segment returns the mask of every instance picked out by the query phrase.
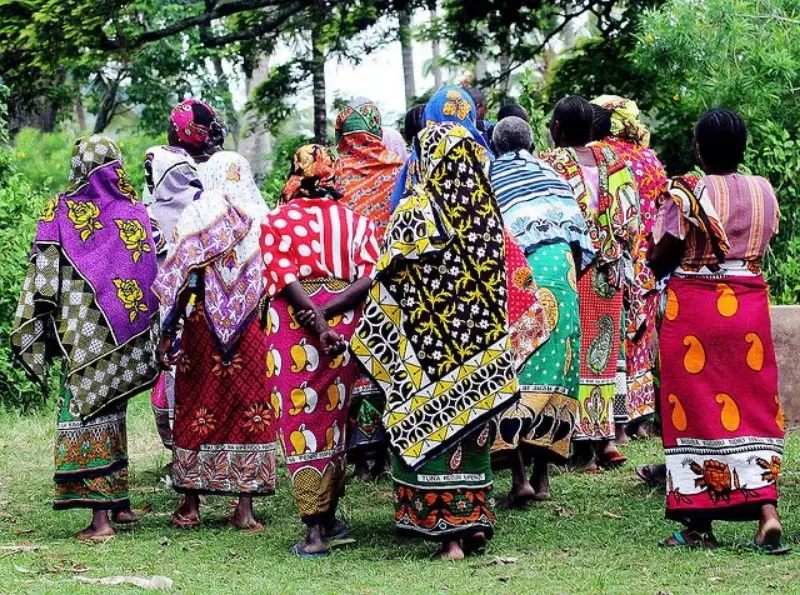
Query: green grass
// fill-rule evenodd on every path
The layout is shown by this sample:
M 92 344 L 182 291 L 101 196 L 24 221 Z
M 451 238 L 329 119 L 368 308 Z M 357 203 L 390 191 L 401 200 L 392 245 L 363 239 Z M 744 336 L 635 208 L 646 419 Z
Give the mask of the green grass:
M 52 410 L 22 419 L 10 413 L 0 414 L 0 545 L 21 544 L 47 546 L 41 550 L 0 558 L 0 593 L 98 593 L 103 587 L 73 583 L 73 568 L 89 568 L 82 576 L 99 577 L 118 575 L 167 576 L 174 580 L 173 593 L 521 593 L 735 593 L 788 592 L 800 590 L 800 567 L 794 554 L 781 558 L 758 556 L 741 550 L 755 528 L 753 523 L 717 525 L 717 535 L 724 547 L 716 551 L 679 552 L 659 550 L 657 542 L 676 527 L 663 519 L 663 495 L 638 483 L 631 472 L 633 464 L 661 460 L 659 441 L 633 444 L 625 450 L 633 459 L 623 469 L 600 476 L 558 473 L 553 482 L 554 502 L 537 505 L 524 512 L 501 512 L 488 555 L 457 563 L 435 563 L 428 560 L 434 545 L 418 540 L 400 540 L 393 534 L 391 483 L 352 485 L 341 507 L 352 528 L 358 543 L 334 552 L 326 561 L 298 561 L 289 551 L 302 532 L 284 472 L 276 496 L 257 502 L 257 513 L 267 521 L 267 530 L 260 534 L 243 534 L 226 527 L 227 498 L 212 498 L 204 513 L 204 528 L 179 532 L 169 525 L 169 515 L 178 500 L 175 493 L 160 483 L 160 469 L 169 459 L 158 440 L 147 400 L 140 397 L 132 403 L 129 418 L 133 506 L 147 511 L 137 528 L 121 530 L 114 541 L 93 545 L 78 544 L 72 536 L 87 523 L 87 511 L 54 512 L 50 507 L 54 426 Z M 800 451 L 800 437 L 790 438 L 784 468 L 781 508 L 788 535 L 800 525 L 797 455 Z M 499 474 L 498 496 L 509 488 L 508 473 Z M 518 558 L 515 564 L 490 564 L 494 556 Z M 109 593 L 138 591 L 135 587 L 105 588 Z

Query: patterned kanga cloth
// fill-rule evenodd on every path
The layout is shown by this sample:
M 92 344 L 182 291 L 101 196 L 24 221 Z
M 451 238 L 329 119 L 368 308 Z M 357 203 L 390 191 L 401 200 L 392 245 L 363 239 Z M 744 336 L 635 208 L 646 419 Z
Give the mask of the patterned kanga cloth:
M 388 396 L 384 420 L 394 451 L 414 470 L 451 446 L 512 403 L 517 395 L 517 379 L 508 327 L 503 223 L 489 182 L 483 170 L 477 144 L 465 127 L 449 123 L 427 127 L 420 137 L 420 163 L 425 181 L 395 210 L 387 231 L 378 281 L 373 286 L 350 348 Z

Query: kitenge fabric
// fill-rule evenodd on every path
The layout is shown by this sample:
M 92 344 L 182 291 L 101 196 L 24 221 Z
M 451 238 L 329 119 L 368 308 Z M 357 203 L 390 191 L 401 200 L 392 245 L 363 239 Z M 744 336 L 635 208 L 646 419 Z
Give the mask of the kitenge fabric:
M 535 452 L 546 452 L 565 459 L 569 454 L 571 438 L 578 416 L 578 398 L 581 335 L 575 265 L 572 252 L 565 242 L 540 245 L 527 258 L 531 268 L 536 271 L 537 294 L 546 314 L 546 324 L 550 330 L 549 338 L 524 365 L 519 375 L 520 400 L 504 412 L 493 422 L 496 426 L 496 438 L 492 448 L 493 465 L 502 466 L 508 463 L 511 455 L 517 448 L 522 448 L 524 454 L 529 455 Z
M 638 187 L 640 218 L 640 225 L 635 235 L 632 254 L 633 280 L 626 301 L 635 310 L 643 311 L 643 327 L 636 328 L 637 321 L 634 316 L 628 316 L 624 347 L 626 359 L 627 405 L 627 417 L 632 420 L 655 412 L 655 390 L 654 383 L 656 339 L 656 319 L 660 295 L 657 289 L 655 276 L 646 263 L 646 255 L 649 248 L 649 239 L 655 225 L 660 200 L 666 190 L 667 182 L 666 174 L 663 166 L 653 151 L 635 141 L 624 138 L 609 137 L 605 141 L 631 169 Z
M 636 103 L 629 99 L 613 95 L 603 95 L 594 99 L 592 103 L 611 111 L 611 136 L 633 142 L 640 146 L 645 148 L 649 147 L 650 135 L 649 130 L 639 119 L 640 111 Z
M 279 414 L 280 437 L 301 518 L 310 524 L 329 518 L 344 488 L 346 435 L 351 388 L 359 369 L 348 351 L 334 358 L 323 353 L 318 336 L 298 323 L 294 317 L 294 308 L 282 293 L 271 301 L 266 332 L 267 356 L 267 391 Z M 350 282 L 330 278 L 301 281 L 302 286 L 314 304 L 321 308 L 348 288 Z M 358 322 L 359 311 L 350 310 L 328 321 L 329 326 L 345 340 L 349 340 Z
M 277 438 L 276 410 L 265 389 L 265 378 L 267 366 L 267 351 L 258 319 L 252 320 L 243 332 L 238 350 L 231 360 L 223 359 L 218 350 L 205 313 L 203 300 L 199 300 L 186 322 L 181 338 L 182 350 L 178 361 L 176 379 L 173 460 L 173 486 L 178 492 L 195 491 L 200 493 L 255 496 L 272 494 L 276 481 L 275 469 Z
M 484 426 L 426 462 L 416 471 L 411 470 L 400 458 L 393 458 L 392 468 L 396 527 L 401 534 L 417 535 L 433 541 L 459 540 L 481 533 L 491 539 L 494 530 L 496 505 L 489 451 L 491 440 L 489 425 Z
M 286 202 L 299 197 L 319 197 L 332 195 L 336 189 L 336 157 L 332 149 L 321 145 L 313 144 L 300 146 L 294 153 L 290 173 L 281 195 L 281 201 Z
M 214 140 L 223 139 L 227 131 L 221 118 L 209 104 L 200 100 L 188 99 L 173 107 L 170 116 L 170 125 L 179 142 L 191 150 L 202 151 L 207 150 Z M 202 124 L 198 122 L 195 115 L 194 106 L 198 106 L 208 114 L 208 124 Z
M 405 140 L 400 132 L 394 128 L 383 126 L 382 129 L 382 136 L 384 144 L 399 157 L 403 164 L 408 156 L 408 151 Z
M 468 92 L 460 86 L 448 85 L 438 91 L 428 102 L 423 113 L 423 122 L 425 127 L 434 126 L 448 122 L 460 125 L 467 129 L 476 144 L 476 152 L 479 157 L 483 167 L 487 167 L 494 157 L 488 144 L 477 127 L 476 107 Z M 401 198 L 411 190 L 415 184 L 419 183 L 423 177 L 419 160 L 418 146 L 414 145 L 405 165 L 398 178 L 393 190 L 391 205 L 392 212 L 399 205 Z
M 545 161 L 535 158 L 526 150 L 504 153 L 491 164 L 490 177 L 506 225 L 516 240 L 528 254 L 542 245 L 563 242 L 578 249 L 582 257 L 580 265 L 581 270 L 586 269 L 594 258 L 594 249 L 587 225 L 569 185 Z
M 503 224 L 491 186 L 483 170 L 477 143 L 465 127 L 450 123 L 426 128 L 420 136 L 420 162 L 425 181 L 394 212 L 384 240 L 385 250 L 378 265 L 379 277 L 370 291 L 361 321 L 351 343 L 352 350 L 388 397 L 384 420 L 394 450 L 407 466 L 416 469 L 460 441 L 474 429 L 510 405 L 516 397 L 517 385 L 508 327 Z
M 761 505 L 778 501 L 777 481 L 783 453 L 784 421 L 778 394 L 778 376 L 770 322 L 767 286 L 760 275 L 739 276 L 726 274 L 724 270 L 714 274 L 673 275 L 668 283 L 665 315 L 660 332 L 661 374 L 660 408 L 667 469 L 666 513 L 669 518 L 683 522 L 694 519 L 721 520 L 755 520 L 759 518 Z
M 88 508 L 94 510 L 122 510 L 130 507 L 128 479 L 128 466 L 126 420 L 127 401 L 122 400 L 111 404 L 90 420 L 83 420 L 71 412 L 71 394 L 65 386 L 62 378 L 59 401 L 56 431 L 55 458 L 55 486 L 54 509 Z
M 380 243 L 391 213 L 390 208 L 390 197 L 397 177 L 403 166 L 403 161 L 385 145 L 381 137 L 381 116 L 376 106 L 367 99 L 354 100 L 338 116 L 336 122 L 336 132 L 338 141 L 337 180 L 342 196 L 341 202 L 360 215 L 367 217 L 375 226 L 377 239 Z
M 48 359 L 59 356 L 65 360 L 64 390 L 70 393 L 68 403 L 70 416 L 86 420 L 116 403 L 144 390 L 155 381 L 158 373 L 153 335 L 157 328 L 157 303 L 150 288 L 156 275 L 156 256 L 147 211 L 137 198 L 123 167 L 120 150 L 106 137 L 95 135 L 79 140 L 74 149 L 68 191 L 50 198 L 41 214 L 11 334 L 12 349 L 15 357 L 32 377 L 44 387 Z

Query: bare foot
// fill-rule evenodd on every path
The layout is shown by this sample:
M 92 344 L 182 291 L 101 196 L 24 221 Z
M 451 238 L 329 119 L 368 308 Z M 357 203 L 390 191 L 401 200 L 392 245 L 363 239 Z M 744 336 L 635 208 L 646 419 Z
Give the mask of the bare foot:
M 249 531 L 261 531 L 265 528 L 263 524 L 256 520 L 253 508 L 253 498 L 248 496 L 239 497 L 236 508 L 232 516 L 228 520 L 229 524 L 239 529 Z
M 178 507 L 172 515 L 172 522 L 174 526 L 181 528 L 198 527 L 201 523 L 199 512 L 200 499 L 196 493 L 188 492 L 182 499 Z
M 140 520 L 140 516 L 134 511 L 130 508 L 127 509 L 115 511 L 112 514 L 112 522 L 119 524 L 132 524 L 137 522 Z
M 112 525 L 110 524 L 108 511 L 103 510 L 101 511 L 94 511 L 92 521 L 88 527 L 77 534 L 77 540 L 85 542 L 98 541 L 102 541 L 110 539 L 114 537 L 116 533 Z
M 630 440 L 626 430 L 626 424 L 615 424 L 615 432 L 616 436 L 614 441 L 617 445 L 621 445 L 628 444 Z
M 463 550 L 466 555 L 469 555 L 477 553 L 485 549 L 488 541 L 484 532 L 479 532 L 463 540 Z
M 433 560 L 453 561 L 463 560 L 465 558 L 465 554 L 459 542 L 457 541 L 450 541 L 442 544 L 442 546 L 432 557 Z
M 507 498 L 506 504 L 508 508 L 525 508 L 530 501 L 535 499 L 536 494 L 534 489 L 527 483 L 520 486 L 513 486 Z
M 328 549 L 324 539 L 324 534 L 322 526 L 318 524 L 308 527 L 306 538 L 297 544 L 295 550 L 299 557 L 303 557 L 303 555 L 314 556 L 327 555 Z
M 373 479 L 368 463 L 365 459 L 359 459 L 355 464 L 353 473 L 351 477 L 352 480 L 367 482 L 371 481 Z
M 550 489 L 548 464 L 546 460 L 539 458 L 534 460 L 534 470 L 529 480 L 529 483 L 535 493 L 534 501 L 545 501 L 550 500 Z
M 775 548 L 780 546 L 782 535 L 782 526 L 778 516 L 777 511 L 774 505 L 763 505 L 762 512 L 758 532 L 755 537 L 755 543 L 760 546 L 764 545 Z

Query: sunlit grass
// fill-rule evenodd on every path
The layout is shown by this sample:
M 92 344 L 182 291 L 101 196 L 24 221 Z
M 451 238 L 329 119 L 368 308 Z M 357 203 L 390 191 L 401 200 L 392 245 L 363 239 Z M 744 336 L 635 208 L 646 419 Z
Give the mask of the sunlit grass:
M 554 502 L 537 505 L 524 512 L 500 511 L 496 537 L 485 555 L 460 563 L 437 563 L 427 560 L 435 546 L 418 540 L 402 540 L 393 535 L 391 482 L 351 485 L 341 507 L 358 543 L 334 552 L 326 561 L 298 561 L 289 550 L 302 532 L 284 472 L 276 496 L 258 501 L 256 510 L 268 525 L 262 534 L 242 534 L 224 524 L 229 499 L 214 497 L 203 511 L 204 528 L 180 532 L 170 527 L 169 518 L 178 496 L 161 482 L 161 468 L 170 459 L 158 440 L 147 400 L 140 397 L 131 404 L 129 427 L 134 507 L 147 510 L 138 528 L 121 530 L 116 540 L 97 545 L 80 545 L 72 537 L 89 520 L 87 511 L 55 512 L 50 508 L 54 425 L 52 411 L 25 418 L 0 413 L 0 545 L 21 544 L 39 545 L 48 548 L 0 558 L 0 593 L 97 593 L 102 587 L 72 583 L 75 569 L 90 577 L 121 575 L 166 576 L 175 580 L 173 592 L 186 593 L 475 593 L 734 593 L 791 592 L 797 589 L 800 570 L 794 555 L 778 558 L 755 555 L 742 550 L 755 528 L 753 524 L 720 524 L 716 532 L 724 547 L 714 552 L 678 552 L 661 550 L 656 543 L 677 527 L 663 519 L 663 495 L 640 484 L 632 474 L 633 463 L 658 461 L 662 456 L 658 440 L 633 444 L 625 450 L 632 460 L 623 469 L 598 476 L 558 473 L 553 481 Z M 797 456 L 800 440 L 792 436 L 785 461 L 781 507 L 788 536 L 800 524 Z M 510 477 L 503 472 L 498 479 L 498 496 L 508 490 Z M 491 564 L 494 555 L 518 559 L 514 564 Z M 105 589 L 109 592 L 137 591 L 134 587 Z

